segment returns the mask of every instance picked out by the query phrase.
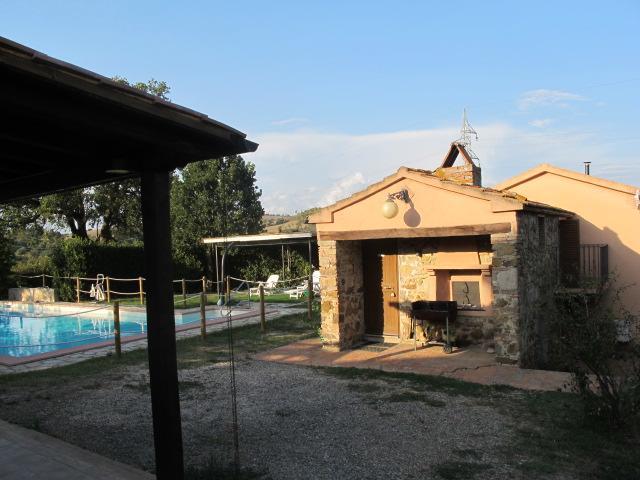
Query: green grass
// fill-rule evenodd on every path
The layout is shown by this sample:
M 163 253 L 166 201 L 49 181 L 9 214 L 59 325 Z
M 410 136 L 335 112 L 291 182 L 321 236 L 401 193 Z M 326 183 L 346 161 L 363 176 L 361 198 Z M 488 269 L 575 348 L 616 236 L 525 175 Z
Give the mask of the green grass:
M 0 392 L 14 385 L 32 386 L 41 388 L 67 381 L 85 381 L 87 389 L 96 388 L 96 379 L 122 378 L 123 367 L 146 364 L 148 360 L 146 348 L 123 353 L 120 359 L 114 356 L 98 357 L 81 362 L 51 369 L 0 376 Z M 268 321 L 266 333 L 262 333 L 259 324 L 233 328 L 234 350 L 237 358 L 317 335 L 318 317 L 309 323 L 305 314 L 295 314 Z M 196 367 L 208 363 L 228 360 L 228 332 L 224 330 L 208 334 L 204 342 L 199 336 L 183 339 L 176 342 L 179 369 Z
M 392 390 L 391 397 L 386 397 L 386 401 L 432 401 L 426 394 L 430 392 L 438 392 L 453 396 L 464 396 L 470 404 L 496 409 L 500 413 L 511 419 L 514 429 L 514 438 L 498 450 L 505 465 L 514 465 L 521 473 L 523 478 L 543 478 L 550 475 L 571 473 L 575 478 L 593 478 L 605 480 L 628 480 L 640 478 L 640 435 L 631 429 L 624 432 L 606 429 L 599 425 L 585 423 L 582 409 L 578 396 L 568 393 L 523 391 L 509 387 L 479 385 L 443 377 L 350 368 L 324 367 L 318 369 L 327 375 L 349 381 L 348 388 L 369 395 L 376 395 L 381 402 L 385 400 L 385 391 Z M 483 478 L 490 476 L 488 470 L 491 466 L 480 462 L 476 452 L 468 455 L 461 451 L 455 453 L 461 458 L 457 460 L 448 459 L 436 467 L 436 473 L 443 479 L 473 478 L 475 474 Z
M 518 478 L 543 478 L 556 475 L 607 480 L 627 480 L 640 478 L 640 439 L 637 433 L 607 430 L 584 422 L 579 398 L 572 394 L 553 392 L 530 392 L 502 386 L 486 386 L 443 377 L 352 368 L 318 367 L 317 371 L 334 378 L 344 380 L 348 388 L 376 402 L 423 402 L 427 406 L 445 408 L 447 401 L 441 394 L 455 397 L 471 407 L 491 408 L 504 416 L 511 425 L 512 436 L 498 448 L 486 453 L 499 457 L 495 464 L 508 466 L 516 471 Z M 0 391 L 10 390 L 12 386 L 26 386 L 45 393 L 47 385 L 73 382 L 88 390 L 98 389 L 110 379 L 124 378 L 123 367 L 147 364 L 147 350 L 137 350 L 123 354 L 122 358 L 102 357 L 63 367 L 27 373 L 0 376 Z M 238 358 L 316 335 L 318 323 L 317 312 L 314 322 L 308 322 L 305 315 L 292 315 L 268 322 L 268 332 L 263 335 L 258 325 L 235 328 L 233 332 L 235 353 Z M 178 365 L 181 370 L 228 360 L 227 331 L 210 333 L 204 341 L 198 337 L 177 341 Z M 492 466 L 478 450 L 452 450 L 451 455 L 433 468 L 440 479 L 490 478 Z M 202 469 L 192 470 L 187 478 L 209 478 L 215 474 L 223 478 L 230 471 L 213 463 Z M 135 380 L 124 386 L 143 393 L 148 390 L 148 382 Z M 199 388 L 198 382 L 182 381 L 182 391 Z M 283 410 L 275 413 L 282 417 L 289 415 L 290 411 Z M 34 419 L 34 428 L 39 428 L 38 419 Z M 255 478 L 251 472 L 242 478 Z M 433 398 L 433 393 L 439 393 L 438 398 Z
M 406 384 L 421 390 L 429 390 L 441 392 L 453 395 L 460 395 L 470 397 L 485 398 L 505 392 L 515 391 L 517 389 L 507 386 L 488 386 L 466 382 L 446 377 L 425 375 L 399 372 L 387 372 L 379 370 L 369 369 L 326 367 L 317 367 L 317 369 L 328 375 L 348 380 L 357 380 L 361 381 L 378 380 L 383 381 L 389 384 Z

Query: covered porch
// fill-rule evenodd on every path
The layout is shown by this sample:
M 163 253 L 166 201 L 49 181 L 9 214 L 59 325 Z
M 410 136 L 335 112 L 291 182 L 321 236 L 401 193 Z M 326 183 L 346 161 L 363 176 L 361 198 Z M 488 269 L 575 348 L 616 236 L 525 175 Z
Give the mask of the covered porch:
M 398 343 L 412 338 L 411 303 L 418 300 L 457 301 L 457 318 L 454 326 L 457 345 L 479 345 L 485 351 L 494 352 L 499 360 L 527 364 L 546 355 L 546 345 L 544 313 L 537 306 L 558 281 L 558 220 L 572 214 L 545 205 L 529 202 L 523 197 L 448 179 L 442 174 L 402 167 L 394 174 L 358 193 L 324 209 L 309 219 L 317 228 L 319 240 L 319 256 L 322 284 L 322 336 L 325 350 L 343 351 L 371 341 Z

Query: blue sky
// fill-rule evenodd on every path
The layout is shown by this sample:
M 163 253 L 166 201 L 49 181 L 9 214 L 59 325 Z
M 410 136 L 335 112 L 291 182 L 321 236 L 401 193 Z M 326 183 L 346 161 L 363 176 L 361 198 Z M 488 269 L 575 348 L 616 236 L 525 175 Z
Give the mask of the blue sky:
M 580 171 L 584 160 L 593 161 L 592 174 L 640 186 L 640 1 L 527 2 L 289 1 L 222 2 L 26 1 L 3 0 L 0 6 L 0 35 L 108 76 L 119 75 L 135 81 L 153 78 L 167 81 L 172 88 L 171 99 L 242 130 L 262 145 L 257 153 L 245 157 L 256 164 L 265 209 L 271 212 L 290 212 L 334 201 L 396 170 L 400 165 L 435 169 L 458 131 L 463 107 L 481 138 L 472 146 L 481 159 L 485 184 L 491 185 L 544 161 Z

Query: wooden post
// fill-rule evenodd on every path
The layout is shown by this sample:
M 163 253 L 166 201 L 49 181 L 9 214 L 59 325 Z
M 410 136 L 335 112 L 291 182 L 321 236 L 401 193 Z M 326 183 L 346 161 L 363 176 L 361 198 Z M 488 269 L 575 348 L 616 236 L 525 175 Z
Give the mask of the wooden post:
M 308 320 L 311 321 L 312 319 L 312 310 L 314 294 L 313 287 L 313 276 L 314 275 L 310 274 L 308 280 L 308 313 Z
M 169 195 L 170 188 L 168 171 L 157 171 L 143 170 L 141 176 L 141 187 L 143 227 L 145 284 L 147 296 L 146 300 L 148 355 L 157 480 L 184 480 L 182 433 L 178 378 L 172 273 Z M 142 299 L 142 278 L 140 278 L 141 292 Z
M 225 304 L 228 305 L 229 305 L 231 298 L 231 281 L 230 276 L 227 276 L 226 279 L 226 300 Z
M 110 278 L 107 276 L 105 280 L 106 280 L 106 295 L 107 303 L 109 303 L 111 302 L 110 289 Z
M 206 296 L 207 288 L 207 278 L 208 277 L 204 276 L 202 278 L 202 291 Z
M 143 281 L 143 277 L 139 277 L 139 288 L 140 304 L 143 305 L 144 303 L 144 298 Z
M 186 308 L 187 304 L 186 293 L 186 282 L 184 278 L 183 278 L 181 283 L 182 285 L 182 294 L 184 307 Z
M 121 356 L 121 340 L 120 323 L 120 319 L 119 300 L 115 300 L 113 306 L 114 329 L 115 351 L 116 355 L 119 359 Z
M 78 277 L 76 277 L 76 289 L 77 303 L 80 303 L 80 278 Z
M 46 277 L 44 273 L 42 275 L 42 287 L 45 288 L 46 288 Z
M 263 333 L 266 332 L 266 321 L 265 312 L 264 291 L 264 287 L 261 283 L 259 286 L 260 312 L 260 318 L 261 330 Z
M 204 340 L 206 337 L 206 312 L 205 308 L 206 304 L 206 293 L 202 291 L 200 301 L 200 311 L 201 333 L 201 338 Z

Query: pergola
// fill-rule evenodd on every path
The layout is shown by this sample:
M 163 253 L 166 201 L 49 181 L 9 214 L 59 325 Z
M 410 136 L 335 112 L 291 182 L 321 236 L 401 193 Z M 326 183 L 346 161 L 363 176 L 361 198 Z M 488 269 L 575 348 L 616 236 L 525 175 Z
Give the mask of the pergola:
M 195 111 L 165 101 L 86 70 L 50 57 L 0 36 L 0 105 L 2 109 L 0 135 L 0 203 L 137 176 L 141 176 L 143 227 L 148 327 L 148 351 L 157 479 L 183 479 L 183 453 L 177 370 L 173 300 L 169 202 L 170 172 L 191 162 L 254 151 L 258 145 L 247 140 L 244 134 Z
M 312 244 L 317 242 L 317 237 L 315 233 L 307 232 L 296 232 L 285 234 L 265 234 L 245 235 L 222 237 L 207 237 L 201 241 L 206 245 L 214 246 L 214 253 L 215 269 L 218 292 L 219 294 L 220 280 L 225 277 L 224 268 L 225 264 L 224 257 L 229 248 L 246 247 L 282 246 L 283 250 L 282 253 L 283 273 L 284 275 L 284 246 L 296 244 L 308 244 L 308 259 L 311 266 L 313 263 Z M 222 273 L 220 272 L 219 249 L 223 249 Z

